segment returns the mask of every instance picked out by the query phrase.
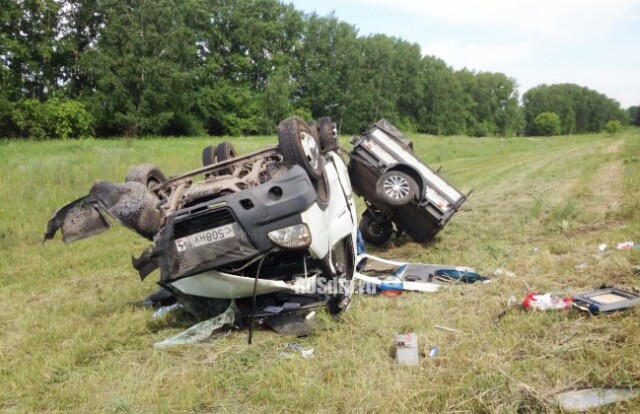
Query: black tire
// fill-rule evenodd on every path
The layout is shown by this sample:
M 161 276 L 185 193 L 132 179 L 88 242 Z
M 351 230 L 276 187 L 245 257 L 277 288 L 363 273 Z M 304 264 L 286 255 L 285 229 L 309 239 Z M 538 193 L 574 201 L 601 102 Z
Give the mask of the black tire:
M 317 180 L 321 178 L 324 165 L 320 153 L 320 146 L 316 138 L 312 135 L 308 125 L 301 117 L 293 116 L 280 122 L 278 129 L 278 139 L 280 150 L 283 156 L 284 161 L 297 164 L 304 168 L 305 170 L 312 179 Z
M 217 146 L 208 146 L 203 149 L 202 154 L 202 163 L 203 167 L 205 167 L 216 163 L 216 152 Z
M 124 182 L 138 182 L 144 184 L 147 188 L 151 189 L 162 182 L 166 181 L 166 177 L 155 165 L 151 164 L 144 164 L 130 168 Z
M 359 228 L 365 241 L 374 245 L 381 245 L 387 242 L 391 238 L 393 231 L 393 227 L 391 221 L 380 221 L 376 219 L 376 214 L 369 209 L 366 209 L 359 224 Z
M 380 176 L 376 184 L 376 194 L 383 202 L 391 206 L 399 207 L 407 204 L 414 198 L 417 191 L 417 185 L 414 179 L 405 173 L 398 171 L 388 171 L 381 176 Z
M 217 146 L 216 153 L 217 162 L 222 162 L 236 157 L 237 155 L 234 146 L 228 142 L 224 142 Z M 227 174 L 231 175 L 233 172 L 233 167 L 229 167 L 223 169 L 219 171 L 219 174 L 223 175 Z
M 321 147 L 323 151 L 329 151 L 338 148 L 338 141 L 336 136 L 334 132 L 334 124 L 330 117 L 324 117 L 319 119 L 319 135 L 320 139 Z
M 319 123 L 314 120 L 312 120 L 308 122 L 309 130 L 310 128 L 310 133 L 315 137 L 318 142 L 320 142 L 320 137 L 319 133 L 320 133 L 318 124 Z

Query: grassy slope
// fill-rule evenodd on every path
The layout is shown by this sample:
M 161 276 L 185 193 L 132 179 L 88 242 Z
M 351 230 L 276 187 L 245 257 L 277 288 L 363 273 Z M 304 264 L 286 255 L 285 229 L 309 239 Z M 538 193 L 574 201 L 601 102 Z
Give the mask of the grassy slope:
M 60 206 L 86 193 L 96 178 L 121 181 L 131 165 L 152 161 L 170 175 L 198 166 L 201 147 L 217 142 L 212 139 L 168 139 L 54 142 L 0 142 L 0 298 L 0 410 L 10 412 L 41 411 L 106 412 L 238 411 L 277 412 L 421 412 L 466 411 L 477 412 L 556 411 L 546 400 L 551 393 L 569 386 L 640 385 L 640 310 L 591 318 L 578 313 L 532 313 L 511 309 L 498 324 L 495 320 L 512 294 L 521 299 L 529 290 L 571 293 L 606 283 L 633 289 L 640 284 L 632 269 L 640 260 L 640 250 L 598 252 L 597 245 L 640 239 L 640 132 L 634 129 L 615 138 L 598 135 L 536 139 L 489 139 L 414 137 L 418 155 L 432 166 L 443 165 L 443 174 L 463 191 L 476 190 L 433 245 L 421 246 L 404 239 L 373 253 L 409 261 L 469 265 L 490 276 L 497 267 L 516 273 L 483 285 L 456 286 L 437 294 L 405 294 L 396 299 L 358 296 L 342 322 L 297 343 L 317 347 L 314 359 L 282 359 L 279 355 L 288 339 L 260 331 L 249 348 L 243 333 L 207 344 L 157 351 L 150 344 L 182 330 L 178 321 L 153 321 L 149 312 L 131 305 L 154 289 L 153 276 L 141 284 L 130 265 L 129 254 L 138 254 L 147 243 L 121 227 L 97 237 L 66 246 L 58 239 L 41 247 L 41 238 L 47 219 Z M 423 350 L 436 343 L 442 351 L 436 360 L 424 360 L 417 369 L 398 368 L 394 363 L 392 345 L 395 333 L 416 331 Z M 247 138 L 233 141 L 241 154 L 276 140 L 272 138 Z M 463 330 L 464 335 L 435 329 L 434 323 Z M 640 411 L 639 401 L 620 406 L 616 410 Z

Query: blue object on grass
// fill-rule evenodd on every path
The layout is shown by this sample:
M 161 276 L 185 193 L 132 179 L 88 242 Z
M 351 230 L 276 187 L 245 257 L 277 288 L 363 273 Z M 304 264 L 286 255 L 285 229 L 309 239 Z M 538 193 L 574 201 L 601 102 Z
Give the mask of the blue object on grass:
M 474 283 L 480 281 L 486 281 L 490 278 L 481 275 L 474 272 L 466 271 L 461 271 L 453 269 L 440 269 L 435 272 L 435 276 L 440 278 L 453 281 L 457 281 L 469 284 Z

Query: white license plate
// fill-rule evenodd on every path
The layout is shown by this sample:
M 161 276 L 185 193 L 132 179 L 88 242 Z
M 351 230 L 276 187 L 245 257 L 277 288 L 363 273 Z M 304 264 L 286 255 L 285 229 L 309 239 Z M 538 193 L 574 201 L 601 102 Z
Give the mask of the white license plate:
M 201 232 L 177 239 L 174 241 L 178 252 L 182 252 L 194 248 L 228 239 L 235 237 L 235 234 L 233 224 L 228 224 L 219 227 Z

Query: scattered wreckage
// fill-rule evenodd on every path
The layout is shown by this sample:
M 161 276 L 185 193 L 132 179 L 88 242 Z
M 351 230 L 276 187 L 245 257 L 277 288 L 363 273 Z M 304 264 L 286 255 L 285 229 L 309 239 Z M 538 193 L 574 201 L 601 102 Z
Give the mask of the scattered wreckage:
M 278 125 L 278 144 L 240 157 L 229 142 L 205 148 L 202 153 L 203 167 L 168 179 L 156 166 L 146 164 L 132 168 L 123 183 L 96 181 L 88 195 L 61 207 L 49 221 L 44 239 L 51 240 L 59 229 L 65 244 L 96 235 L 110 227 L 109 217 L 154 243 L 131 262 L 143 281 L 153 270 L 160 269 L 159 290 L 151 299 L 176 298 L 189 314 L 202 314 L 201 309 L 215 307 L 218 314 L 228 308 L 232 299 L 253 298 L 252 316 L 255 310 L 256 296 L 278 293 L 311 292 L 321 283 L 335 286 L 328 293 L 327 307 L 334 316 L 348 307 L 354 287 L 352 281 L 356 272 L 358 225 L 354 193 L 363 195 L 368 205 L 361 226 L 366 240 L 379 244 L 390 238 L 392 223 L 418 241 L 428 240 L 438 232 L 465 200 L 464 196 L 413 156 L 404 136 L 387 121 L 381 120 L 356 140 L 349 167 L 342 159 L 335 125 L 328 116 L 310 124 L 298 117 L 290 117 Z

